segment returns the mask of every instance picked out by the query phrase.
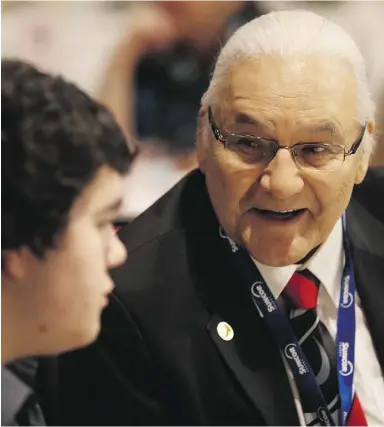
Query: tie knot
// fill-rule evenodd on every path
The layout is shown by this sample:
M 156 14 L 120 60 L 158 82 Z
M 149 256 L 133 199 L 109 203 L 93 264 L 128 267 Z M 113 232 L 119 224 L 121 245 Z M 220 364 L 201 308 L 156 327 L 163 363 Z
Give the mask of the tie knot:
M 315 276 L 307 269 L 300 271 L 296 271 L 291 278 L 283 291 L 283 295 L 295 309 L 311 309 L 316 308 L 317 304 L 318 291 L 320 283 L 316 276 Z

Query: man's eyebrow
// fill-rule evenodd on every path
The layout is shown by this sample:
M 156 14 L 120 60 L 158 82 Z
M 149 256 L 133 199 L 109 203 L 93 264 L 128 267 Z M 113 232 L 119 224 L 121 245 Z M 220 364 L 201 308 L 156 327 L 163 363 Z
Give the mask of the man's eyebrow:
M 262 122 L 256 119 L 252 118 L 247 115 L 243 113 L 238 113 L 235 118 L 234 123 L 239 124 L 251 124 L 257 126 L 262 126 Z
M 119 211 L 121 209 L 123 202 L 122 198 L 120 198 L 118 199 L 113 201 L 109 204 L 103 207 L 99 212 L 99 214 L 103 214 L 113 212 Z
M 325 121 L 318 124 L 310 124 L 307 126 L 310 132 L 315 133 L 322 132 L 326 132 L 334 136 L 340 133 L 340 128 L 334 123 L 330 121 Z M 240 113 L 236 115 L 234 122 L 237 124 L 249 124 L 260 127 L 264 127 L 267 125 L 261 120 L 256 118 L 252 118 L 247 115 L 243 113 Z
M 329 133 L 332 137 L 337 136 L 343 134 L 339 125 L 330 120 L 325 119 L 319 123 L 310 123 L 303 125 L 307 128 L 310 133 Z M 262 120 L 254 117 L 251 117 L 246 114 L 242 113 L 238 113 L 235 117 L 234 124 L 249 124 L 260 128 L 260 129 L 268 127 L 268 124 Z
M 325 122 L 323 123 L 311 125 L 310 124 L 309 129 L 312 133 L 325 132 L 329 133 L 333 136 L 340 133 L 338 126 L 331 122 Z

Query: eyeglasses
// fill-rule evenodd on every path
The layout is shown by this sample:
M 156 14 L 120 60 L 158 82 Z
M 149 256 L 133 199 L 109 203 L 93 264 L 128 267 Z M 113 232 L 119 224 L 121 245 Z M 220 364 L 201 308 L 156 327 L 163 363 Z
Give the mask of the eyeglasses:
M 229 150 L 238 155 L 239 158 L 246 163 L 267 165 L 271 162 L 280 149 L 286 149 L 290 151 L 295 162 L 300 168 L 328 171 L 334 171 L 341 167 L 346 157 L 356 153 L 363 139 L 366 128 L 366 123 L 362 128 L 358 137 L 349 150 L 342 145 L 327 143 L 309 143 L 301 142 L 297 143 L 292 146 L 281 146 L 277 141 L 256 136 L 231 133 L 225 133 L 220 131 L 213 118 L 211 107 L 208 107 L 208 117 L 211 128 L 216 140 L 222 143 Z

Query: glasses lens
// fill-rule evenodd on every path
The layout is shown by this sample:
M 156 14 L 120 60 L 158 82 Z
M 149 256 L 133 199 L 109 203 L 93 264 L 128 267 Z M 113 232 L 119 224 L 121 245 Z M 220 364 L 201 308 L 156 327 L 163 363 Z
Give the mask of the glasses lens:
M 229 134 L 226 143 L 226 147 L 237 154 L 241 159 L 243 161 L 249 163 L 268 163 L 272 159 L 276 152 L 276 145 L 273 141 L 265 140 L 265 139 L 248 136 L 244 136 L 232 134 Z
M 329 144 L 317 144 L 308 144 L 296 145 L 293 149 L 297 162 L 304 167 L 322 170 L 334 170 L 339 168 L 342 164 L 344 160 L 344 150 L 341 146 Z

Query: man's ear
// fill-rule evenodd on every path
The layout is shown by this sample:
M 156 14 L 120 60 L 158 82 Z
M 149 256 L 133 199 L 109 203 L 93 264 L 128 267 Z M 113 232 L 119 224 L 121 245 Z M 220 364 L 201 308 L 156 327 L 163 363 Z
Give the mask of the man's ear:
M 207 112 L 206 107 L 201 107 L 199 111 L 198 117 L 197 138 L 197 159 L 199 167 L 202 173 L 205 173 L 206 167 L 206 144 L 205 137 L 206 139 L 205 130 L 205 126 L 204 121 L 207 120 L 206 116 Z
M 369 166 L 370 158 L 367 154 L 363 153 L 362 157 L 360 160 L 357 171 L 355 179 L 355 183 L 356 185 L 361 183 L 364 179 L 366 175 Z M 366 132 L 368 132 L 368 138 L 374 139 L 375 127 L 375 122 L 374 120 L 370 120 L 367 124 Z
M 15 249 L 13 250 L 6 250 L 2 251 L 1 257 L 2 265 L 2 274 L 12 280 L 20 280 L 24 278 L 26 274 L 23 258 L 24 258 L 24 249 Z

